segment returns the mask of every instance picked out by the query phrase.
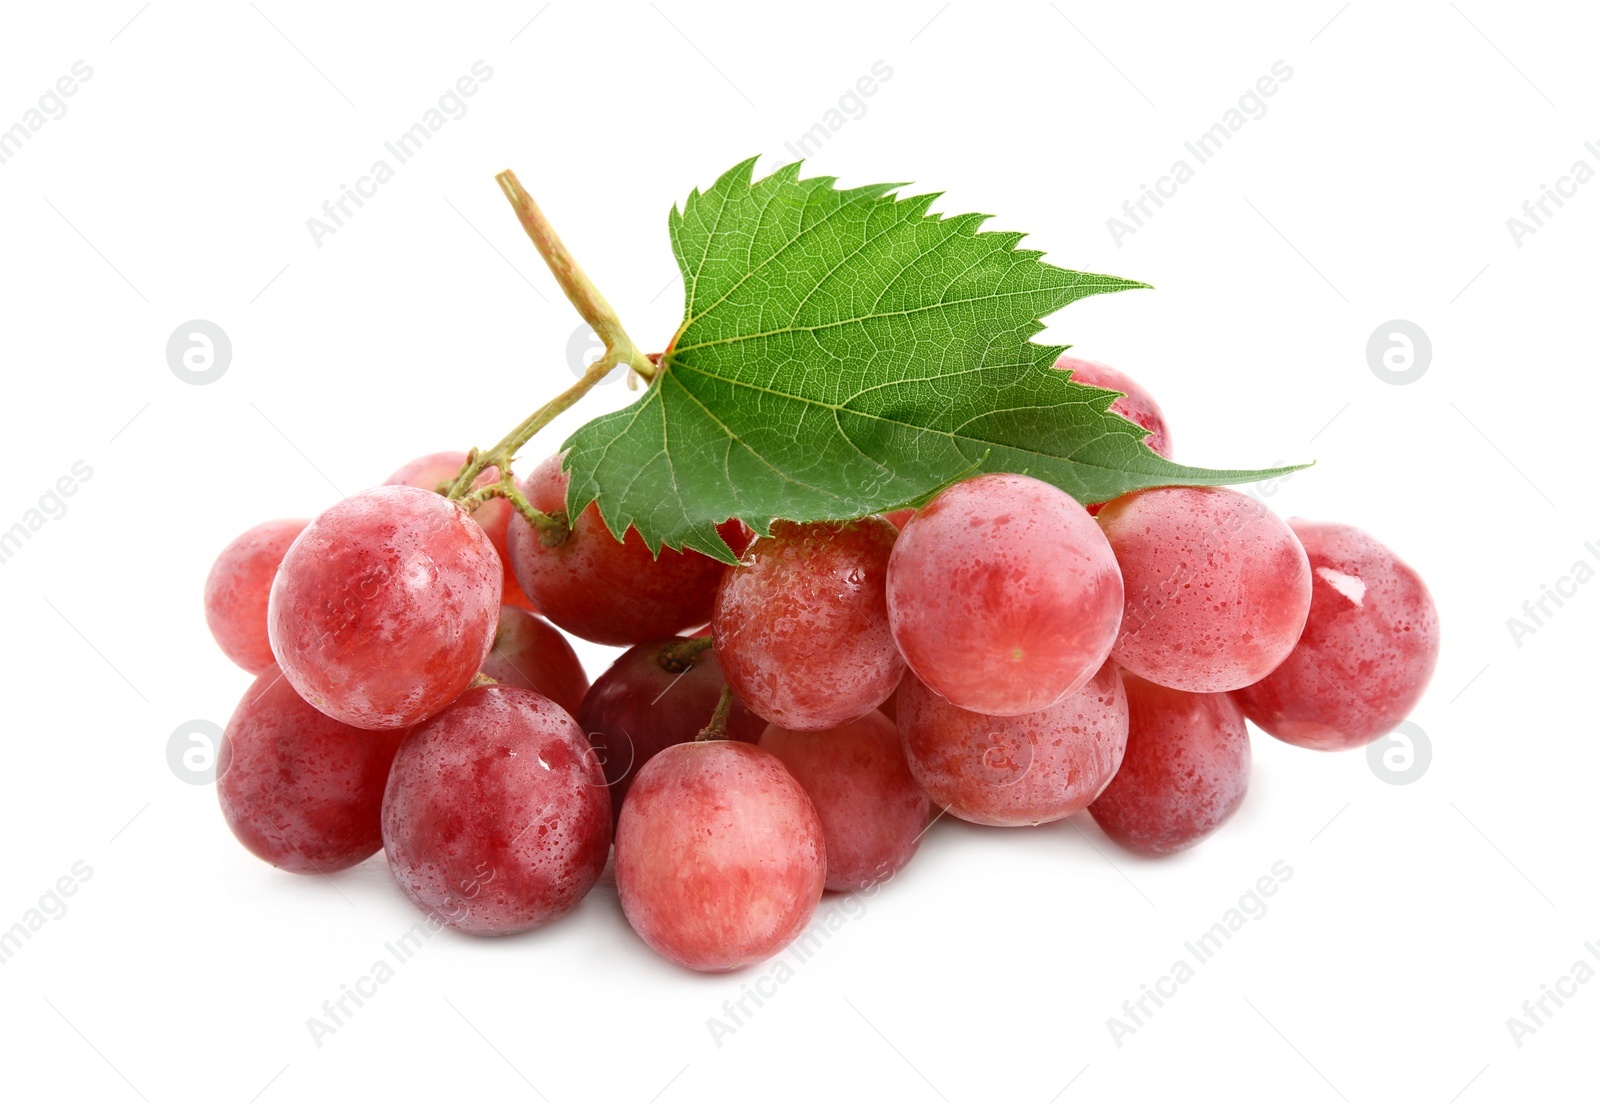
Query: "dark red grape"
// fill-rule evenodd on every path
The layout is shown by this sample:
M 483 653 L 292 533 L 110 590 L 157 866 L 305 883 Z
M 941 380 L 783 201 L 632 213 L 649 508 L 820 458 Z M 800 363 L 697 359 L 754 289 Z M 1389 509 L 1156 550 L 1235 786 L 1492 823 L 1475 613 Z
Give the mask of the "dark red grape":
M 935 804 L 968 821 L 997 826 L 1032 825 L 1062 819 L 1084 808 L 1106 788 L 1121 763 L 1128 738 L 1128 705 L 1116 667 L 1107 661 L 1089 682 L 1056 704 L 1030 714 L 996 717 L 970 712 L 947 702 L 910 674 L 898 692 L 899 727 L 911 773 Z
M 609 796 L 591 748 L 569 715 L 549 699 L 525 689 L 498 685 L 473 688 L 433 719 L 408 733 L 395 758 L 382 810 L 383 841 L 395 879 L 413 902 L 459 930 L 482 935 L 504 935 L 530 929 L 566 914 L 595 885 L 606 862 L 611 839 Z
M 501 684 L 524 688 L 541 694 L 554 701 L 570 714 L 575 715 L 589 688 L 587 676 L 575 651 L 558 630 L 536 615 L 521 607 L 503 606 L 493 646 L 479 671 Z
M 380 810 L 386 781 L 403 731 L 374 732 L 339 723 L 305 702 L 275 666 L 269 666 L 253 682 L 227 725 L 217 756 L 217 789 L 224 817 L 237 839 L 255 855 L 280 868 L 297 873 L 328 873 L 355 865 L 381 848 Z
M 508 542 L 512 566 L 523 588 L 539 612 L 562 629 L 598 644 L 627 645 L 672 634 L 707 621 L 723 564 L 701 554 L 664 549 L 655 558 L 636 529 L 630 527 L 621 543 L 607 530 L 593 502 L 572 521 L 565 539 L 550 546 L 520 514 L 511 519 Z M 564 515 L 568 482 L 559 454 L 544 461 L 527 475 L 521 487 L 533 507 L 542 513 Z
M 824 829 L 827 858 L 826 889 L 837 891 L 863 890 L 896 874 L 910 859 L 928 822 L 929 799 L 911 776 L 895 725 L 877 711 L 824 731 L 791 731 L 772 723 L 760 739 L 760 747 L 776 755 L 800 783 L 816 807 Z
M 725 683 L 714 649 L 685 649 L 692 639 L 673 637 L 644 642 L 623 653 L 593 684 L 576 713 L 576 719 L 596 750 L 610 786 L 614 815 L 620 815 L 624 799 L 640 767 L 666 747 L 694 740 L 710 721 Z M 735 699 L 726 726 L 728 739 L 756 743 L 767 725 Z
M 774 524 L 771 537 L 756 538 L 737 566 L 728 569 L 718 590 L 712 623 L 719 661 L 733 691 L 756 715 L 790 729 L 825 730 L 869 713 L 892 693 L 905 669 L 890 629 L 884 583 L 897 531 L 885 520 L 876 516 L 845 523 Z
M 1120 768 L 1105 791 L 1088 809 L 1108 838 L 1135 852 L 1159 856 L 1186 849 L 1213 832 L 1237 810 L 1247 790 L 1252 759 L 1243 713 L 1230 696 L 1222 693 L 1193 693 L 1165 688 L 1123 672 L 1129 715 L 1127 748 Z

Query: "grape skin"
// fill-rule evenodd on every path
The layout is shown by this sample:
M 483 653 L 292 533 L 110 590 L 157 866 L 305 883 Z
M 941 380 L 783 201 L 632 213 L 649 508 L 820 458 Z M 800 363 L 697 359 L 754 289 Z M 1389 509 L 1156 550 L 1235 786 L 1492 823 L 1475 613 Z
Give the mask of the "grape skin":
M 722 574 L 723 564 L 696 552 L 664 549 L 654 558 L 638 531 L 630 527 L 621 543 L 608 530 L 592 502 L 572 521 L 566 541 L 548 547 L 521 514 L 512 517 L 507 544 L 514 573 L 538 611 L 562 629 L 593 642 L 627 646 L 708 622 L 715 588 Z M 526 476 L 520 488 L 535 509 L 545 514 L 565 514 L 569 476 L 561 471 L 561 454 L 547 459 Z
M 521 607 L 503 604 L 492 650 L 479 668 L 482 673 L 503 685 L 519 687 L 542 694 L 575 716 L 589 688 L 587 676 L 575 651 L 558 630 L 536 615 Z
M 1163 413 L 1151 394 L 1130 377 L 1109 365 L 1063 354 L 1055 363 L 1055 369 L 1071 371 L 1074 382 L 1125 394 L 1110 404 L 1108 410 L 1129 420 L 1148 431 L 1143 443 L 1158 454 L 1169 459 L 1174 457 L 1171 433 Z
M 1127 747 L 1121 766 L 1101 796 L 1088 807 L 1091 815 L 1110 839 L 1134 852 L 1158 857 L 1186 849 L 1212 833 L 1236 811 L 1246 795 L 1251 764 L 1251 752 L 1243 714 L 1230 696 L 1220 693 L 1192 693 L 1161 687 L 1124 671 L 1129 720 Z
M 468 687 L 493 644 L 501 603 L 501 570 L 489 538 L 458 505 L 436 494 L 407 486 L 386 486 L 366 491 L 339 503 L 314 519 L 286 554 L 272 587 L 268 616 L 271 644 L 286 677 L 309 703 L 340 721 L 371 730 L 409 726 L 438 712 Z
M 801 784 L 816 807 L 823 825 L 827 859 L 826 889 L 832 891 L 861 891 L 893 876 L 912 858 L 928 820 L 929 799 L 911 776 L 895 724 L 875 710 L 861 718 L 824 731 L 796 731 L 769 724 L 760 740 L 760 747 L 777 756 Z
M 729 686 L 757 716 L 792 730 L 824 730 L 863 716 L 892 694 L 905 669 L 890 630 L 884 583 L 897 531 L 886 520 L 875 516 L 844 523 L 774 524 L 771 537 L 758 537 L 737 565 L 727 570 L 716 595 L 712 624 L 718 657 Z
M 940 492 L 909 521 L 892 551 L 887 582 L 888 607 L 894 638 L 911 670 L 935 692 L 964 709 L 990 715 L 1026 714 L 1060 701 L 1086 683 L 1103 664 L 1116 636 L 1123 607 L 1123 583 L 1112 549 L 1083 506 L 1057 488 L 1026 476 L 995 474 L 967 479 Z
M 1293 519 L 1289 523 L 1306 550 L 1312 572 L 1312 602 L 1303 634 L 1287 659 L 1263 679 L 1233 694 L 1247 716 L 1266 732 L 1290 744 L 1318 750 L 1344 750 L 1362 746 L 1393 731 L 1419 701 L 1433 673 L 1439 650 L 1438 614 L 1425 584 L 1413 569 L 1367 533 L 1350 526 Z
M 237 537 L 220 553 L 209 572 L 204 586 L 204 609 L 207 625 L 219 647 L 230 660 L 255 676 L 275 665 L 268 636 L 267 619 L 268 600 L 273 578 L 285 553 L 310 521 L 303 519 L 283 519 L 258 524 Z
M 653 950 L 678 965 L 701 972 L 730 972 L 771 957 L 801 933 L 812 917 L 824 889 L 827 867 L 824 829 L 813 802 L 777 757 L 755 746 L 730 740 L 675 744 L 642 767 L 623 807 L 616 834 L 615 871 L 619 898 L 630 925 Z
M 937 805 L 967 821 L 994 826 L 1033 825 L 1062 819 L 1085 808 L 1106 788 L 1121 764 L 1128 739 L 1128 704 L 1116 666 L 1107 661 L 1088 683 L 1060 702 L 1034 713 L 1001 717 L 987 716 L 957 708 L 909 674 L 898 693 L 899 729 L 912 775 Z
M 275 666 L 269 666 L 252 683 L 229 721 L 217 753 L 217 791 L 224 818 L 237 839 L 256 856 L 281 869 L 304 874 L 334 872 L 357 864 L 381 848 L 380 808 L 390 766 L 403 731 L 374 733 L 340 723 L 305 703 Z
M 646 762 L 671 745 L 693 741 L 710 721 L 725 683 L 714 649 L 708 648 L 694 655 L 687 667 L 674 669 L 663 663 L 663 650 L 682 646 L 688 638 L 671 637 L 644 642 L 623 653 L 594 683 L 576 711 L 577 722 L 595 748 L 610 787 L 614 815 L 619 816 L 632 781 Z M 735 698 L 728 717 L 727 738 L 754 744 L 767 726 Z
M 1244 687 L 1267 675 L 1288 656 L 1304 627 L 1311 600 L 1311 574 L 1305 551 L 1289 526 L 1255 499 L 1225 488 L 1167 487 L 1126 494 L 1104 505 L 1098 518 L 1121 567 L 1126 594 L 1122 626 L 1111 656 L 1125 669 L 1163 686 L 1194 692 L 1220 692 Z
M 589 745 L 567 712 L 536 692 L 501 685 L 473 688 L 428 723 L 409 732 L 396 755 L 382 807 L 383 841 L 394 877 L 411 900 L 456 929 L 479 935 L 504 935 L 531 929 L 568 913 L 596 883 L 604 867 L 612 838 L 609 795 Z
M 509 500 L 497 496 L 484 502 L 469 514 L 481 526 L 492 542 L 502 565 L 503 585 L 502 602 L 533 610 L 533 605 L 519 585 L 512 570 L 507 544 L 509 523 L 515 511 Z M 466 453 L 462 451 L 443 451 L 418 458 L 404 465 L 382 483 L 386 485 L 405 485 L 435 491 L 453 484 L 466 462 Z M 472 485 L 474 490 L 496 483 L 500 477 L 498 467 L 490 466 L 482 472 Z

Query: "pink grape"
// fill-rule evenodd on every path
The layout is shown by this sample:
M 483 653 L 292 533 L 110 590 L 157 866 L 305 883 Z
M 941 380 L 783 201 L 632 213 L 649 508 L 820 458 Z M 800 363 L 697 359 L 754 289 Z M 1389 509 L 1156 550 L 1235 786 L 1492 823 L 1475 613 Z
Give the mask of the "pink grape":
M 304 519 L 286 519 L 257 524 L 229 543 L 214 562 L 204 586 L 204 608 L 207 624 L 216 642 L 230 660 L 256 676 L 275 664 L 268 636 L 267 619 L 268 600 L 273 579 L 286 551 L 309 522 Z
M 809 923 L 824 889 L 827 867 L 824 826 L 811 799 L 777 757 L 753 745 L 729 741 L 703 741 L 671 746 L 642 767 L 624 803 L 616 834 L 615 871 L 620 903 L 631 926 L 653 950 L 677 964 L 701 972 L 730 972 L 769 958 L 790 943 Z
M 1128 703 L 1116 667 L 1107 661 L 1086 684 L 1056 704 L 1028 714 L 996 717 L 979 714 L 954 706 L 910 675 L 898 692 L 899 730 L 913 777 L 937 805 L 970 822 L 996 826 L 1032 825 L 1062 819 L 1086 807 L 1106 788 L 1121 763 L 1128 738 Z
M 1311 570 L 1300 541 L 1286 523 L 1253 498 L 1224 488 L 1168 487 L 1127 494 L 1104 505 L 1098 518 L 1121 567 L 1126 596 L 1122 625 L 1112 655 L 1122 668 L 1166 687 L 1195 692 L 1219 692 L 1243 687 L 1265 677 L 1287 657 L 1304 627 L 1311 600 Z
M 501 685 L 473 688 L 426 724 L 409 732 L 396 755 L 382 809 L 383 841 L 394 877 L 411 900 L 458 930 L 481 935 L 503 935 L 531 929 L 568 913 L 594 885 L 605 865 L 611 840 L 609 797 L 590 746 L 569 715 L 550 700 L 526 689 Z
M 904 528 L 905 524 L 917 513 L 912 507 L 883 513 L 883 517 L 899 530 Z
M 502 603 L 532 609 L 533 605 L 517 582 L 511 566 L 507 545 L 509 524 L 515 510 L 508 499 L 496 497 L 485 502 L 471 512 L 471 516 L 484 530 L 493 544 L 502 566 L 503 578 Z M 462 451 L 446 451 L 423 456 L 405 464 L 384 481 L 384 485 L 405 485 L 436 491 L 453 483 L 466 462 L 466 453 Z M 474 481 L 473 488 L 477 489 L 495 483 L 499 478 L 498 467 L 490 466 Z
M 372 730 L 410 726 L 440 711 L 468 687 L 493 644 L 500 609 L 501 573 L 490 540 L 463 510 L 442 496 L 407 486 L 385 486 L 354 495 L 316 517 L 286 553 L 272 588 L 268 616 L 271 644 L 286 677 L 309 703 L 340 721 Z
M 1252 758 L 1243 714 L 1230 696 L 1219 693 L 1193 693 L 1165 688 L 1123 672 L 1129 715 L 1127 748 L 1120 768 L 1102 795 L 1088 807 L 1091 815 L 1110 839 L 1137 853 L 1162 856 L 1187 848 L 1212 833 L 1238 809 L 1246 793 Z
M 550 546 L 520 514 L 511 519 L 508 542 L 511 563 L 518 579 L 538 611 L 562 629 L 594 642 L 621 646 L 670 635 L 709 620 L 712 599 L 724 565 L 697 552 L 665 549 L 655 558 L 636 529 L 630 527 L 623 543 L 610 534 L 592 502 L 579 514 L 564 540 Z M 522 490 L 534 508 L 546 514 L 565 514 L 568 481 L 558 454 L 538 465 L 523 481 Z M 724 540 L 737 541 L 737 526 L 724 531 Z
M 1173 457 L 1171 433 L 1161 409 L 1149 392 L 1130 377 L 1109 365 L 1063 354 L 1054 364 L 1057 370 L 1070 370 L 1075 382 L 1125 394 L 1110 405 L 1108 410 L 1133 422 L 1149 432 L 1144 441 L 1154 452 L 1169 459 Z
M 1341 750 L 1362 746 L 1392 731 L 1418 703 L 1434 670 L 1439 648 L 1439 623 L 1433 599 L 1416 571 L 1362 530 L 1343 525 L 1294 519 L 1289 524 L 1305 548 L 1312 571 L 1312 601 L 1304 631 L 1287 659 L 1263 679 L 1234 693 L 1246 715 L 1269 734 L 1292 744 L 1318 750 Z
M 589 688 L 586 674 L 576 652 L 559 631 L 543 619 L 522 607 L 503 605 L 492 650 L 479 668 L 481 672 L 501 684 L 537 692 L 552 700 L 569 713 L 575 715 Z
M 887 583 L 888 609 L 894 638 L 911 670 L 933 691 L 966 710 L 992 715 L 1027 714 L 1061 701 L 1086 683 L 1104 662 L 1115 638 L 1123 606 L 1123 582 L 1109 543 L 1083 507 L 1060 489 L 1026 476 L 995 474 L 970 478 L 940 492 L 909 521 L 892 550 Z
M 324 874 L 348 868 L 377 852 L 381 845 L 380 811 L 385 785 L 403 731 L 373 733 L 338 722 L 303 701 L 275 666 L 268 666 L 250 686 L 227 725 L 217 755 L 217 790 L 224 818 L 237 839 L 256 856 L 291 873 Z
M 693 741 L 710 722 L 725 683 L 714 649 L 706 647 L 682 662 L 674 659 L 671 651 L 685 652 L 686 638 L 674 637 L 643 642 L 625 652 L 595 681 L 576 712 L 576 720 L 596 749 L 610 787 L 614 816 L 620 816 L 625 796 L 640 768 L 668 746 Z M 735 698 L 729 713 L 726 736 L 733 741 L 757 742 L 767 725 Z
M 885 579 L 897 532 L 886 520 L 875 516 L 844 523 L 774 524 L 771 537 L 757 538 L 736 566 L 728 569 L 717 592 L 712 622 L 716 651 L 728 684 L 755 715 L 789 729 L 824 730 L 869 713 L 893 692 L 905 669 L 891 633 L 885 595 Z
M 800 783 L 816 807 L 824 829 L 827 860 L 826 889 L 836 891 L 862 890 L 891 877 L 909 861 L 928 822 L 929 799 L 911 776 L 894 723 L 875 711 L 827 731 L 796 731 L 769 724 L 760 740 L 760 747 L 776 755 Z

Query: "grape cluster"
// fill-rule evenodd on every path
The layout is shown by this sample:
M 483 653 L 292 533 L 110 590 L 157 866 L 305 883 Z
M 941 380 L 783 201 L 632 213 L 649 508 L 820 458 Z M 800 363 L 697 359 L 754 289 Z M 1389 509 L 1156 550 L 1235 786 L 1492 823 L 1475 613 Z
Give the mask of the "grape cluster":
M 982 474 L 951 485 L 914 510 L 839 522 L 776 522 L 759 538 L 735 520 L 719 529 L 741 558 L 730 567 L 693 551 L 652 553 L 633 528 L 618 542 L 592 505 L 568 522 L 560 454 L 532 469 L 516 490 L 560 528 L 537 527 L 505 497 L 463 507 L 445 495 L 466 455 L 431 454 L 314 518 L 255 526 L 221 553 L 205 585 L 205 617 L 221 649 L 256 677 L 224 732 L 217 787 L 227 825 L 252 853 L 289 872 L 328 874 L 383 850 L 397 883 L 419 907 L 465 933 L 520 933 L 564 915 L 594 886 L 612 854 L 621 908 L 638 936 L 668 960 L 698 971 L 730 971 L 774 955 L 806 928 L 824 892 L 858 891 L 889 879 L 912 859 L 932 815 L 996 826 L 1040 825 L 1086 811 L 1112 841 L 1145 856 L 1184 850 L 1217 830 L 1243 803 L 1252 762 L 1246 719 L 1285 742 L 1317 750 L 1355 749 L 1389 733 L 1419 701 L 1438 655 L 1438 616 L 1421 578 L 1383 545 L 1351 526 L 1280 519 L 1253 498 L 1223 488 L 1157 487 L 1086 507 L 1053 486 L 1023 475 Z M 1076 379 L 1124 393 L 1112 408 L 1145 429 L 1149 447 L 1168 455 L 1172 439 L 1158 405 L 1135 383 L 1105 365 L 1062 358 Z M 563 633 L 628 648 L 592 685 Z

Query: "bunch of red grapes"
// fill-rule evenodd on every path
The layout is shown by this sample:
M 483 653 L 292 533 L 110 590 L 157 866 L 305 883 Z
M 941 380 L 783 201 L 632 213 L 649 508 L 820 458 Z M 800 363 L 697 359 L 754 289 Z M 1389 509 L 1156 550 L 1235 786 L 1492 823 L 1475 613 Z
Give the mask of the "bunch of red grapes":
M 1251 766 L 1246 717 L 1277 739 L 1315 750 L 1349 750 L 1388 734 L 1418 702 L 1436 663 L 1439 623 L 1427 589 L 1414 571 L 1366 533 L 1344 525 L 1281 520 L 1255 499 L 1224 488 L 1152 488 L 1087 508 L 1053 486 L 1023 475 L 979 475 L 946 488 L 920 509 L 841 522 L 774 525 L 764 538 L 731 521 L 721 529 L 741 559 L 731 567 L 694 552 L 651 552 L 634 529 L 619 543 L 591 505 L 559 531 L 535 528 L 504 498 L 467 510 L 439 493 L 462 469 L 464 454 L 425 457 L 315 518 L 258 525 L 223 550 L 206 583 L 207 620 L 222 650 L 257 677 L 225 729 L 216 780 L 227 824 L 252 853 L 293 873 L 332 873 L 383 849 L 397 883 L 420 908 L 465 933 L 500 936 L 536 927 L 568 912 L 598 882 L 612 849 L 620 905 L 636 933 L 663 957 L 698 971 L 730 971 L 774 955 L 805 929 L 825 890 L 860 890 L 889 878 L 910 860 L 932 816 L 1010 827 L 1057 821 L 1085 809 L 1113 841 L 1145 856 L 1179 852 L 1217 830 L 1242 803 Z M 1063 357 L 1076 380 L 1125 393 L 1111 408 L 1148 430 L 1147 445 L 1170 457 L 1170 435 L 1159 408 L 1140 386 L 1106 366 Z M 561 518 L 568 480 L 553 456 L 518 485 L 534 509 Z M 562 632 L 629 649 L 591 685 Z

